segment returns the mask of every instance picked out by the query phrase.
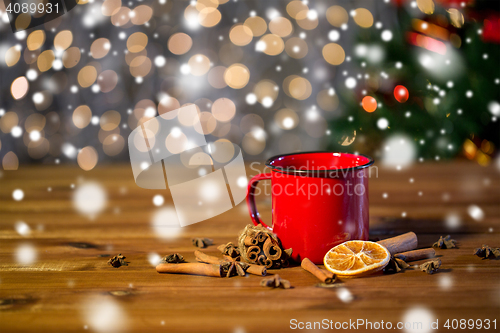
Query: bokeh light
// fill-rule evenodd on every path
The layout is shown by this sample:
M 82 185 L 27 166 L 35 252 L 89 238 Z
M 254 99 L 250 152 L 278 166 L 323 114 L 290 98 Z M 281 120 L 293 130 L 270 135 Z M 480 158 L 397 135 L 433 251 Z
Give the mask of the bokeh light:
M 256 51 L 262 52 L 268 55 L 275 56 L 281 53 L 284 49 L 284 43 L 282 39 L 277 35 L 271 34 L 267 34 L 260 38 L 260 39 L 256 44 Z
M 78 164 L 83 170 L 88 171 L 93 169 L 97 164 L 98 160 L 98 156 L 97 152 L 95 148 L 91 146 L 88 146 L 83 148 L 78 152 L 77 159 Z
M 193 43 L 191 37 L 188 35 L 184 33 L 176 33 L 171 36 L 168 41 L 168 50 L 174 54 L 179 55 L 187 53 L 191 48 Z
M 27 93 L 29 88 L 29 84 L 27 79 L 23 76 L 17 78 L 12 82 L 11 87 L 11 93 L 13 98 L 17 100 L 17 99 L 21 99 L 26 96 Z
M 243 46 L 248 44 L 252 41 L 253 37 L 253 35 L 252 30 L 248 27 L 242 24 L 238 24 L 234 26 L 233 26 L 230 31 L 229 33 L 229 37 L 232 43 L 239 46 Z
M 108 199 L 106 191 L 103 186 L 96 182 L 86 182 L 77 186 L 73 194 L 73 206 L 79 213 L 87 216 L 93 218 L 98 214 L 102 212 L 106 207 Z
M 367 112 L 374 112 L 377 108 L 377 101 L 371 96 L 365 96 L 362 101 L 362 105 L 363 109 Z
M 258 37 L 263 35 L 267 30 L 267 24 L 265 20 L 261 17 L 257 16 L 253 16 L 255 17 L 250 17 L 245 20 L 244 25 L 250 29 L 252 33 L 253 37 Z
M 349 17 L 347 12 L 343 7 L 335 5 L 328 8 L 326 12 L 326 17 L 328 21 L 331 25 L 336 27 L 340 27 L 348 22 Z
M 370 28 L 373 24 L 373 20 L 374 22 L 373 16 L 369 10 L 364 8 L 359 8 L 355 10 L 354 10 L 352 15 L 355 23 L 359 26 L 363 28 Z
M 322 54 L 324 59 L 330 64 L 335 65 L 339 65 L 343 63 L 345 59 L 345 52 L 344 50 L 339 44 L 335 43 L 329 43 L 324 46 L 322 50 Z
M 226 84 L 230 87 L 234 89 L 240 89 L 244 87 L 248 84 L 250 77 L 250 72 L 246 66 L 242 64 L 233 64 L 225 70 L 224 75 L 224 80 Z
M 217 121 L 223 122 L 227 122 L 231 120 L 235 115 L 236 111 L 236 107 L 233 101 L 227 98 L 220 98 L 213 103 L 211 111 L 214 117 Z

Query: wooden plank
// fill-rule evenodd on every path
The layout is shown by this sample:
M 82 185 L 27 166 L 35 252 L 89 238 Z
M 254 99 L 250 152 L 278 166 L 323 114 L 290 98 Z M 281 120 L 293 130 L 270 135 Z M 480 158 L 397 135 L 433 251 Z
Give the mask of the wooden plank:
M 207 221 L 183 228 L 179 236 L 172 239 L 159 239 L 151 226 L 152 215 L 159 209 L 152 204 L 152 196 L 159 193 L 165 196 L 166 206 L 172 202 L 168 191 L 152 191 L 136 188 L 128 165 L 106 166 L 87 172 L 68 166 L 46 166 L 24 167 L 14 172 L 4 171 L 0 184 L 0 331 L 5 332 L 56 332 L 98 331 L 99 323 L 105 331 L 136 332 L 164 330 L 178 332 L 207 331 L 237 332 L 290 331 L 290 319 L 309 321 L 362 319 L 372 321 L 402 321 L 411 309 L 423 307 L 443 324 L 446 319 L 496 319 L 500 325 L 500 260 L 483 260 L 472 255 L 474 248 L 486 243 L 498 247 L 500 224 L 500 182 L 498 170 L 492 167 L 484 168 L 471 163 L 421 164 L 400 172 L 379 168 L 379 176 L 370 180 L 370 207 L 371 237 L 380 239 L 411 230 L 417 232 L 420 247 L 430 246 L 442 235 L 451 234 L 458 242 L 458 249 L 435 250 L 442 263 L 442 268 L 437 274 L 429 275 L 414 269 L 402 273 L 347 280 L 329 289 L 315 287 L 317 280 L 299 267 L 273 271 L 291 282 L 294 288 L 287 290 L 270 290 L 259 286 L 260 278 L 255 276 L 224 278 L 158 274 L 148 260 L 151 254 L 164 255 L 178 251 L 189 261 L 194 261 L 191 237 L 213 237 L 215 245 L 203 250 L 217 256 L 216 245 L 236 240 L 237 234 L 250 221 L 244 202 L 234 209 Z M 93 219 L 77 214 L 72 205 L 72 184 L 77 185 L 86 180 L 97 181 L 107 190 L 109 202 L 105 210 Z M 31 265 L 21 265 L 15 260 L 20 247 L 28 243 L 37 254 L 37 261 Z M 113 268 L 106 264 L 107 258 L 102 255 L 126 254 L 129 266 Z M 258 204 L 264 220 L 270 221 L 271 201 L 261 194 Z M 484 220 L 476 221 L 466 212 L 469 205 L 477 205 L 484 211 Z M 31 234 L 24 236 L 18 234 L 13 227 L 17 221 L 24 221 L 31 227 Z M 460 223 L 453 229 L 444 220 L 451 212 L 460 217 Z M 26 198 L 18 202 L 12 200 L 12 190 L 22 188 Z M 353 299 L 343 302 L 338 292 L 347 290 Z M 364 328 L 365 332 L 378 331 Z M 449 331 L 442 328 L 437 332 Z

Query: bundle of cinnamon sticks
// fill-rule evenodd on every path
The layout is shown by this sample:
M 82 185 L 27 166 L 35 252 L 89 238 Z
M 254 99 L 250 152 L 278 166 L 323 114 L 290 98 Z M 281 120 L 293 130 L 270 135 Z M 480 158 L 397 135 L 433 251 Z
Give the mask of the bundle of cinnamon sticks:
M 277 237 L 269 231 L 262 227 L 247 226 L 240 236 L 239 249 L 244 260 L 250 263 L 264 266 L 267 268 L 280 268 L 289 266 L 289 259 L 293 249 L 283 250 L 281 243 Z

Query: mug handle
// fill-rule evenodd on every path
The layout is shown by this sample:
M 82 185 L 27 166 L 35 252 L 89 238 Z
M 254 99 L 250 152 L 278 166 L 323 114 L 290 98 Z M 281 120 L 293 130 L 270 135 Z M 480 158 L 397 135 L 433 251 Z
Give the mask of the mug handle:
M 260 224 L 271 230 L 273 229 L 267 225 L 261 220 L 257 211 L 255 200 L 255 190 L 259 181 L 264 180 L 269 180 L 273 177 L 271 173 L 262 173 L 264 174 L 259 174 L 251 178 L 248 185 L 247 192 L 247 198 L 246 198 L 249 211 L 252 222 L 257 226 Z

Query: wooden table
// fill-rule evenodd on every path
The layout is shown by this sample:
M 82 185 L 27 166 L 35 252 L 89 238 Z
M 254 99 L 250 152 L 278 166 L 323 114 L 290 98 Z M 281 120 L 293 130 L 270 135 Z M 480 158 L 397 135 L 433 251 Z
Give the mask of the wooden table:
M 184 228 L 177 238 L 168 240 L 157 237 L 151 227 L 152 214 L 159 208 L 152 204 L 152 197 L 162 191 L 140 189 L 135 185 L 129 165 L 103 166 L 89 172 L 68 166 L 38 166 L 22 167 L 17 171 L 4 171 L 0 183 L 0 332 L 71 332 L 75 331 L 136 332 L 157 331 L 180 332 L 290 332 L 290 321 L 313 322 L 325 319 L 340 322 L 361 319 L 373 322 L 393 322 L 428 318 L 439 321 L 440 331 L 449 332 L 443 326 L 447 319 L 497 319 L 497 330 L 500 323 L 500 260 L 484 260 L 472 255 L 474 249 L 484 244 L 500 247 L 500 172 L 494 167 L 481 167 L 471 162 L 421 164 L 399 171 L 379 169 L 379 177 L 370 181 L 370 208 L 371 238 L 382 238 L 410 231 L 417 232 L 420 247 L 428 247 L 442 235 L 451 234 L 459 243 L 458 249 L 436 250 L 443 267 L 437 274 L 429 275 L 417 270 L 408 270 L 402 273 L 347 280 L 335 287 L 327 289 L 316 287 L 317 279 L 297 266 L 275 272 L 292 283 L 293 289 L 267 289 L 259 286 L 260 277 L 255 276 L 224 278 L 158 274 L 148 259 L 152 256 L 179 252 L 189 261 L 194 261 L 191 237 L 212 237 L 216 245 L 236 240 L 237 233 L 250 222 L 245 203 L 215 218 Z M 108 193 L 108 203 L 104 211 L 93 219 L 75 213 L 71 198 L 75 188 L 88 181 L 98 181 Z M 114 268 L 107 265 L 108 255 L 124 254 L 130 262 L 129 266 Z M 264 220 L 270 220 L 270 199 L 261 197 L 259 204 Z M 470 205 L 478 205 L 485 215 L 481 221 L 475 221 L 467 212 Z M 13 228 L 17 221 L 24 221 L 31 229 L 31 234 L 22 236 Z M 29 257 L 34 252 L 37 260 L 29 266 L 18 263 L 16 256 Z M 21 188 L 25 195 L 22 201 L 13 201 L 12 191 Z M 216 255 L 216 246 L 210 246 L 205 252 Z M 347 289 L 354 299 L 340 297 L 346 293 Z M 163 191 L 168 206 L 170 201 L 167 191 Z M 364 326 L 359 331 L 372 331 Z

